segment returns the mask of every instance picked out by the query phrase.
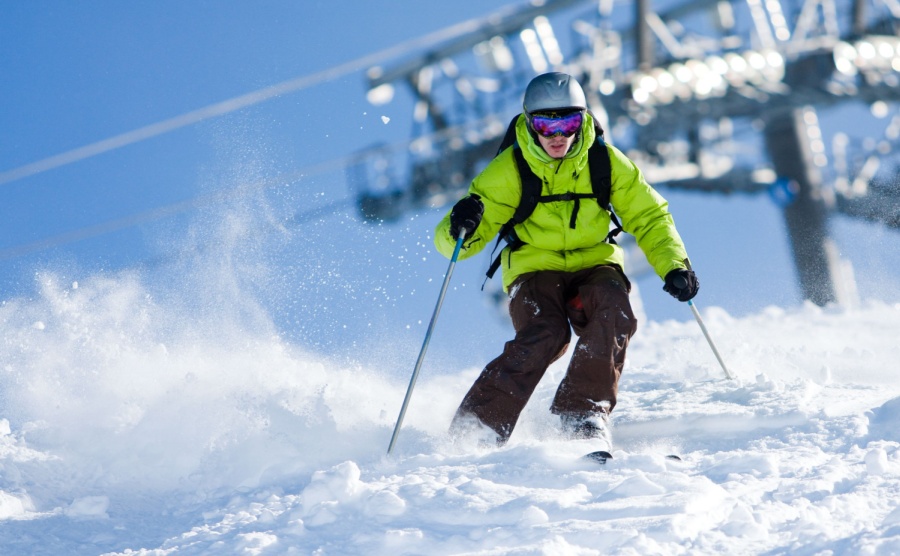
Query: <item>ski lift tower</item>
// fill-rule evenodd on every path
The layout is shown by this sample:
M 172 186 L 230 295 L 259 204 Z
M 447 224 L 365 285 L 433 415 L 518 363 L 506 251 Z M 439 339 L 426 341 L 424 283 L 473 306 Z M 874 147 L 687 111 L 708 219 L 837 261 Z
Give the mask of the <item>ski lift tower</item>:
M 359 164 L 370 170 L 357 179 L 361 212 L 367 220 L 390 220 L 404 211 L 443 206 L 455 201 L 492 156 L 510 117 L 519 111 L 522 92 L 531 76 L 557 69 L 577 76 L 585 87 L 592 110 L 601 119 L 609 139 L 638 163 L 652 184 L 664 188 L 707 194 L 770 194 L 781 203 L 802 296 L 819 305 L 838 302 L 852 286 L 842 283 L 841 263 L 829 233 L 829 218 L 836 213 L 900 228 L 897 169 L 900 165 L 900 6 L 896 0 L 690 0 L 669 2 L 642 0 L 620 5 L 615 1 L 537 0 L 471 22 L 451 40 L 389 67 L 372 68 L 369 73 L 370 101 L 386 101 L 397 83 L 407 83 L 413 96 L 415 122 L 410 145 L 383 156 L 407 156 L 409 170 L 405 179 L 372 177 L 375 159 L 362 157 Z M 828 146 L 820 119 L 853 104 L 868 106 L 883 132 L 879 135 L 856 128 L 839 132 Z M 379 190 L 369 186 L 379 180 L 390 185 Z M 568 41 L 555 32 L 559 28 L 569 29 Z

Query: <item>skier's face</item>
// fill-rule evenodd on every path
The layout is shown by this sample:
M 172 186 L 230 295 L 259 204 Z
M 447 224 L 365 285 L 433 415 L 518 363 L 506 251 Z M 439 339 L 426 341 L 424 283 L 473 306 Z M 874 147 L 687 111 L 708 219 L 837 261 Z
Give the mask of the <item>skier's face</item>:
M 541 135 L 538 135 L 538 139 L 540 144 L 543 148 L 551 157 L 556 159 L 563 158 L 572 146 L 575 140 L 576 136 L 574 135 L 567 137 L 560 135 L 556 135 L 552 137 L 545 137 Z
M 544 150 L 553 158 L 563 158 L 574 142 L 578 132 L 581 128 L 584 120 L 583 111 L 567 109 L 563 113 L 547 112 L 537 112 L 530 115 L 529 123 Z

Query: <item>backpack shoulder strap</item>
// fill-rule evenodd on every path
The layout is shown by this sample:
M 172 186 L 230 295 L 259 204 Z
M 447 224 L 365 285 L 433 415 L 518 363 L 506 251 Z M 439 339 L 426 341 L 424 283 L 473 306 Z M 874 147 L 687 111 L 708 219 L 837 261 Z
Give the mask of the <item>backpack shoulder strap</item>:
M 518 144 L 516 134 L 516 124 L 520 115 L 515 115 L 508 125 L 506 132 L 498 148 L 497 156 L 510 147 L 514 147 L 513 154 L 522 187 L 522 194 L 520 202 L 512 218 L 500 231 L 501 239 L 510 232 L 513 226 L 523 222 L 532 214 L 538 202 L 542 188 L 541 180 L 530 168 Z
M 522 193 L 520 201 L 513 216 L 508 224 L 515 225 L 524 222 L 534 211 L 541 196 L 542 190 L 542 180 L 531 169 L 528 164 L 520 147 L 516 144 L 513 152 L 522 188 Z
M 615 228 L 609 232 L 606 240 L 611 243 L 615 243 L 614 239 L 623 229 L 610 203 L 611 191 L 611 162 L 608 148 L 602 137 L 602 132 L 598 132 L 598 136 L 588 153 L 588 160 L 593 192 L 599 205 L 608 211 Z
M 611 185 L 611 163 L 608 148 L 602 138 L 598 137 L 588 150 L 588 160 L 593 191 L 600 206 L 608 210 L 610 205 Z
M 496 251 L 502 241 L 506 241 L 512 252 L 524 244 L 515 233 L 515 226 L 525 221 L 532 214 L 536 207 L 542 192 L 542 183 L 540 178 L 530 169 L 520 147 L 516 141 L 513 150 L 513 154 L 521 184 L 521 196 L 520 201 L 512 217 L 500 229 L 492 254 Z M 488 280 L 492 278 L 501 263 L 502 251 L 493 261 L 486 274 Z
M 509 124 L 495 156 L 498 155 L 511 146 L 515 145 L 517 143 L 516 126 L 519 116 L 518 114 L 513 117 Z

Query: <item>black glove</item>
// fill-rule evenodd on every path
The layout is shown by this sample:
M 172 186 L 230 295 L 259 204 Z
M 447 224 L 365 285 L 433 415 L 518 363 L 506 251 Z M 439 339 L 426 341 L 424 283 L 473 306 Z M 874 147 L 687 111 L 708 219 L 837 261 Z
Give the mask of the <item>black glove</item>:
M 685 302 L 690 300 L 698 294 L 699 286 L 699 281 L 695 274 L 692 270 L 684 269 L 674 269 L 667 274 L 665 278 L 665 285 L 663 289 L 668 293 L 680 301 Z
M 478 226 L 482 218 L 484 210 L 484 205 L 477 194 L 473 194 L 459 200 L 452 209 L 450 216 L 450 235 L 456 240 L 458 240 L 461 230 L 465 230 L 467 236 L 473 233 Z

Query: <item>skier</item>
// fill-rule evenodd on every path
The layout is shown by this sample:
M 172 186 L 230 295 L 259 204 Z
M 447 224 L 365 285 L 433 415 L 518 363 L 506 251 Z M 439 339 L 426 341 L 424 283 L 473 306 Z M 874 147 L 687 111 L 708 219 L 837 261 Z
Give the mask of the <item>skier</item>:
M 537 76 L 528 84 L 515 128 L 517 144 L 503 151 L 473 180 L 468 192 L 436 226 L 435 243 L 437 250 L 450 259 L 461 233 L 465 231 L 461 260 L 478 254 L 511 218 L 522 200 L 522 185 L 514 151 L 519 148 L 529 169 L 541 179 L 542 195 L 529 218 L 513 227 L 518 245 L 509 245 L 500 253 L 504 289 L 509 295 L 509 310 L 516 337 L 505 344 L 503 352 L 486 366 L 460 404 L 449 430 L 454 437 L 475 434 L 483 441 L 501 446 L 507 442 L 523 409 L 550 364 L 566 352 L 573 328 L 578 340 L 565 375 L 557 389 L 550 411 L 560 417 L 560 428 L 569 438 L 595 438 L 605 442 L 610 450 L 609 415 L 616 406 L 618 385 L 628 343 L 638 325 L 629 302 L 630 283 L 623 270 L 624 256 L 621 247 L 607 240 L 612 215 L 590 196 L 594 191 L 588 163 L 588 152 L 598 135 L 581 86 L 571 75 L 555 72 Z M 624 230 L 633 235 L 657 274 L 665 280 L 664 290 L 684 303 L 695 296 L 700 288 L 666 202 L 649 184 L 633 162 L 615 147 L 607 145 L 610 161 L 610 199 Z

